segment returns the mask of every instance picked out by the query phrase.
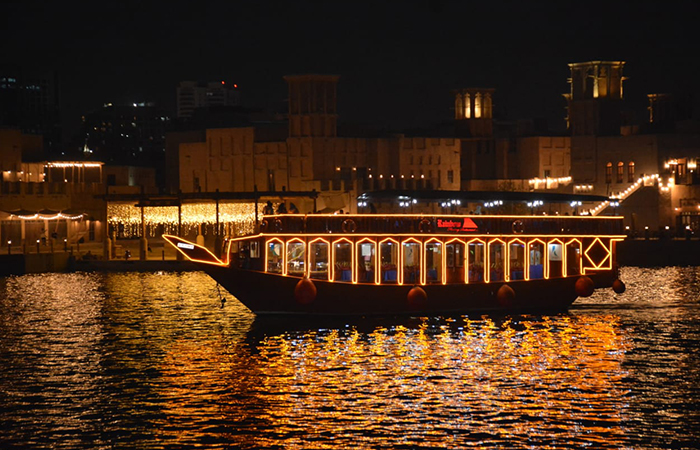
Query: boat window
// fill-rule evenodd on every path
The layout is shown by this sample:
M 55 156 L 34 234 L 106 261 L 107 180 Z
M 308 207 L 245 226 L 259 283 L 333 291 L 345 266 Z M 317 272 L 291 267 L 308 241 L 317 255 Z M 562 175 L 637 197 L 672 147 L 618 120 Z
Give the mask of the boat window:
M 529 245 L 529 279 L 544 279 L 544 244 L 538 241 L 536 242 L 531 242 Z
M 329 278 L 329 265 L 328 267 L 329 258 L 328 243 L 324 241 L 317 241 L 309 244 L 309 278 L 328 280 Z
M 468 256 L 469 282 L 483 282 L 484 280 L 485 255 L 484 244 L 480 242 L 473 242 L 468 244 Z
M 447 269 L 446 280 L 447 283 L 465 283 L 464 273 L 465 245 L 460 242 L 454 242 L 445 245 L 446 257 L 446 271 Z
M 259 242 L 257 241 L 253 241 L 251 242 L 250 243 L 250 257 L 253 258 L 260 258 Z
M 348 241 L 342 241 L 334 243 L 334 280 L 339 281 L 352 282 L 352 244 Z
M 276 273 L 282 273 L 282 242 L 276 240 L 268 241 L 267 248 L 267 272 Z
M 392 284 L 397 282 L 397 277 L 398 255 L 399 247 L 398 242 L 390 241 L 386 241 L 381 243 L 380 242 L 381 279 L 381 283 Z
M 292 275 L 301 276 L 304 274 L 305 266 L 304 264 L 305 260 L 305 246 L 304 242 L 298 241 L 292 241 L 287 243 L 287 274 Z
M 426 251 L 425 258 L 426 262 L 425 266 L 426 274 L 426 283 L 431 284 L 442 283 L 443 269 L 442 258 L 443 260 L 443 252 L 442 243 L 434 241 L 426 244 Z
M 493 282 L 505 280 L 504 267 L 504 253 L 505 247 L 503 243 L 496 241 L 489 243 L 489 267 L 490 271 L 489 276 L 489 280 Z
M 420 282 L 420 269 L 421 263 L 420 259 L 421 245 L 419 242 L 405 242 L 402 244 L 403 262 L 403 283 L 412 284 L 416 284 Z
M 366 241 L 357 244 L 357 283 L 374 283 L 375 279 L 375 263 L 376 259 L 375 248 L 375 243 Z
M 550 241 L 547 246 L 548 268 L 549 278 L 554 278 L 562 276 L 563 260 L 563 251 L 561 242 L 557 241 Z
M 575 240 L 566 244 L 566 266 L 567 276 L 574 276 L 581 275 L 581 243 Z
M 509 243 L 509 280 L 524 280 L 525 262 L 525 252 L 524 243 L 517 241 Z

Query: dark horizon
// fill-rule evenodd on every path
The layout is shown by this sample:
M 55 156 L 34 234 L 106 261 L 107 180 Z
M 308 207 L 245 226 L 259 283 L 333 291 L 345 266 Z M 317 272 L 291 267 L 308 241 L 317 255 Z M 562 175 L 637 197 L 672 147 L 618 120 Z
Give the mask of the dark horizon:
M 338 90 L 340 120 L 396 128 L 427 126 L 451 119 L 453 104 L 452 89 L 467 87 L 495 87 L 495 113 L 505 119 L 545 118 L 553 131 L 564 127 L 565 101 L 561 95 L 567 92 L 568 63 L 595 60 L 626 60 L 625 98 L 637 111 L 644 111 L 647 93 L 689 94 L 699 98 L 694 79 L 699 39 L 694 31 L 695 10 L 692 2 L 675 2 L 659 5 L 655 2 L 590 2 L 565 8 L 539 2 L 528 3 L 505 1 L 482 5 L 449 2 L 319 3 L 304 1 L 287 4 L 216 2 L 194 8 L 183 2 L 170 3 L 166 10 L 146 2 L 103 4 L 72 2 L 46 3 L 31 1 L 11 1 L 4 6 L 6 23 L 1 29 L 3 62 L 57 72 L 60 80 L 62 123 L 69 130 L 75 127 L 81 116 L 106 104 L 151 101 L 174 112 L 176 83 L 183 80 L 226 81 L 240 85 L 243 105 L 282 110 L 287 91 L 283 75 L 302 73 L 340 74 Z

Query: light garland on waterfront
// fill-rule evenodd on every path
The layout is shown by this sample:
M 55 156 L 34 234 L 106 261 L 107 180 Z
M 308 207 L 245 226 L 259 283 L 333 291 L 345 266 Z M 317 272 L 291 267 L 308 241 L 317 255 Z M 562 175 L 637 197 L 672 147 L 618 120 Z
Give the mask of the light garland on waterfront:
M 255 224 L 255 203 L 219 203 L 219 224 L 224 227 L 225 233 L 237 236 L 253 232 Z M 109 223 L 125 237 L 133 237 L 140 236 L 141 218 L 141 208 L 130 204 L 109 203 L 107 212 Z M 202 226 L 202 233 L 206 235 L 208 227 L 215 226 L 216 222 L 216 203 L 189 203 L 182 205 L 181 232 L 186 235 Z M 162 234 L 177 234 L 178 222 L 178 208 L 174 206 L 149 206 L 144 208 L 144 222 L 147 228 L 147 234 L 154 238 L 158 233 L 158 227 L 162 227 Z M 264 203 L 258 203 L 258 214 L 262 216 Z
M 675 180 L 672 178 L 668 178 L 666 185 L 663 184 L 663 180 L 659 174 L 654 174 L 641 177 L 638 180 L 623 191 L 617 194 L 612 194 L 610 198 L 617 201 L 613 202 L 615 206 L 619 206 L 620 203 L 640 188 L 644 186 L 648 186 L 658 182 L 658 189 L 663 193 L 668 193 L 671 188 L 675 186 Z M 609 201 L 604 201 L 589 211 L 590 215 L 597 215 L 608 207 L 612 203 Z
M 54 220 L 58 219 L 77 220 L 83 218 L 85 214 L 68 215 L 61 212 L 57 212 L 59 213 L 49 215 L 45 214 L 38 213 L 26 215 L 20 214 L 11 214 L 11 216 L 16 217 L 23 220 Z
M 529 180 L 529 184 L 532 188 L 537 189 L 549 189 L 558 187 L 560 184 L 565 185 L 569 184 L 572 180 L 572 176 L 563 177 L 553 178 L 552 177 L 540 178 L 536 177 Z

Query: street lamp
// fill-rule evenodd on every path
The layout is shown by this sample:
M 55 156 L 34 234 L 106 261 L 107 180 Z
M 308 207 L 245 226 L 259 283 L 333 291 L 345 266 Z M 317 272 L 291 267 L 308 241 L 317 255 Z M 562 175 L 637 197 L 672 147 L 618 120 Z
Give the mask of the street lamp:
M 11 247 L 12 241 L 10 240 L 7 241 L 7 245 L 8 255 L 12 254 L 11 253 Z
M 620 204 L 619 201 L 612 201 L 614 202 L 610 202 L 610 206 L 614 207 L 613 208 L 613 215 L 616 215 L 616 209 L 619 205 Z

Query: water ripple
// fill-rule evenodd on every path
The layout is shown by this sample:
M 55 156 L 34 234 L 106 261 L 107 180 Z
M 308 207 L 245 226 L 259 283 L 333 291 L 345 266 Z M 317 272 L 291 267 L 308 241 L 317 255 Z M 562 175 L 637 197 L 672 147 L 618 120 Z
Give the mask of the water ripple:
M 606 291 L 577 302 L 567 315 L 472 316 L 358 319 L 325 323 L 257 318 L 229 295 L 223 309 L 216 284 L 203 273 L 48 274 L 0 278 L 0 448 L 261 448 L 559 448 L 697 448 L 700 441 L 700 309 L 699 270 L 694 268 L 623 269 L 628 289 L 622 297 Z

